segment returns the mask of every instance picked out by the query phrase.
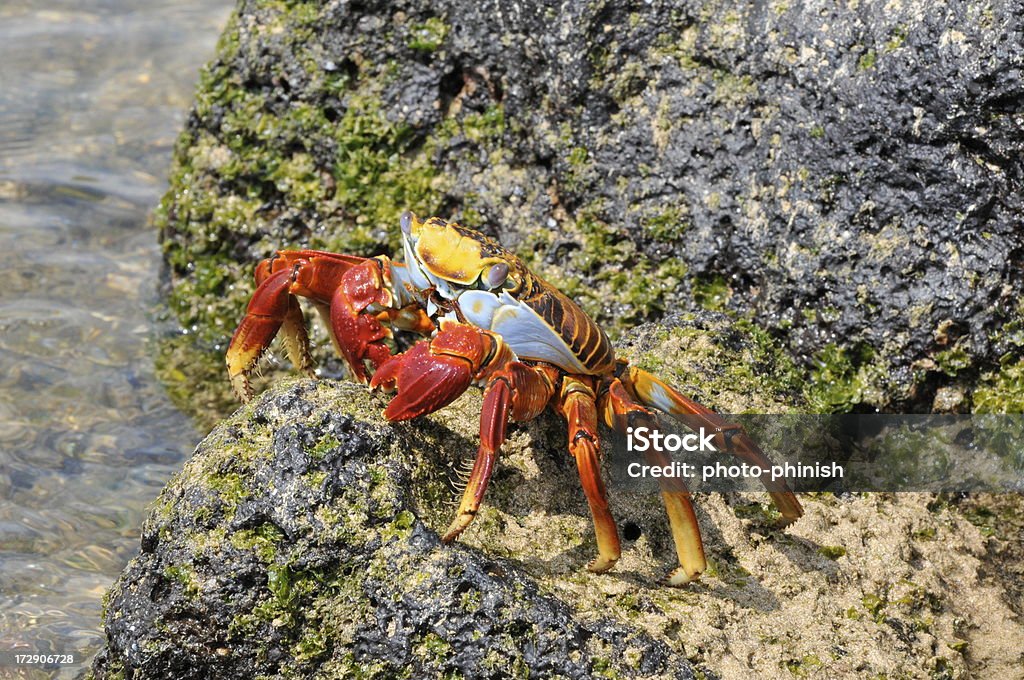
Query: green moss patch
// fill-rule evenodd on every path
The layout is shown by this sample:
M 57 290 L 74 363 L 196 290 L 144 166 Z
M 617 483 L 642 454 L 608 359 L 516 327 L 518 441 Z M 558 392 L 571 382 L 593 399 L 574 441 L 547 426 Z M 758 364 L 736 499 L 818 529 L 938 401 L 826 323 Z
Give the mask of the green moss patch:
M 1009 362 L 997 371 L 989 373 L 983 376 L 980 386 L 974 391 L 974 410 L 979 413 L 1024 413 L 1024 359 L 1015 363 Z

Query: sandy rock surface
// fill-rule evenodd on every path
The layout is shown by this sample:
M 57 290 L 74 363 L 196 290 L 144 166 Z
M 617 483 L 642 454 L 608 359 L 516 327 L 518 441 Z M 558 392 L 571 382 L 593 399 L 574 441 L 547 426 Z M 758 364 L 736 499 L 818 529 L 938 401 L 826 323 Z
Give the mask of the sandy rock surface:
M 1021 572 L 996 568 L 1019 551 L 1019 525 L 1002 526 L 1001 516 L 1019 516 L 1019 498 L 989 499 L 973 514 L 930 494 L 803 494 L 805 517 L 781 531 L 765 494 L 698 494 L 697 507 L 710 565 L 700 582 L 679 590 L 663 585 L 675 555 L 658 495 L 612 486 L 609 501 L 624 540 L 623 556 L 612 572 L 596 576 L 582 568 L 595 554 L 590 516 L 565 444 L 565 424 L 551 414 L 513 428 L 480 514 L 456 545 L 442 546 L 436 535 L 451 521 L 463 471 L 475 453 L 481 395 L 475 390 L 430 417 L 392 426 L 379 417 L 387 398 L 346 382 L 300 380 L 278 385 L 214 430 L 160 497 L 144 530 L 142 550 L 110 592 L 107 608 L 108 645 L 93 667 L 97 679 L 138 668 L 147 677 L 326 677 L 390 677 L 409 672 L 414 677 L 788 677 L 1021 677 L 1024 629 L 1014 605 Z M 757 394 L 758 408 L 781 413 L 794 405 L 759 372 L 742 375 L 738 368 L 756 364 L 767 376 L 778 371 L 753 336 L 731 327 L 722 315 L 707 315 L 640 330 L 630 345 L 639 364 L 661 357 L 677 385 L 718 365 L 717 379 L 736 388 L 708 401 L 725 410 L 736 394 Z M 717 357 L 727 348 L 738 361 L 723 368 Z

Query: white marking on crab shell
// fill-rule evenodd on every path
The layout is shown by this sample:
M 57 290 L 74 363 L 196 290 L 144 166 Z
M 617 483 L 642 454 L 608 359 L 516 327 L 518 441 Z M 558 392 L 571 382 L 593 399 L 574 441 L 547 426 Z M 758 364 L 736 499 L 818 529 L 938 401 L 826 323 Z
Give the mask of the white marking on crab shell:
M 431 280 L 423 270 L 414 253 L 414 249 L 409 237 L 403 236 L 404 255 L 406 268 L 409 278 L 417 290 L 423 291 L 432 287 Z
M 495 311 L 502 306 L 502 302 L 497 295 L 487 291 L 473 290 L 467 290 L 458 298 L 458 305 L 464 316 L 469 322 L 481 328 L 492 330 L 492 322 Z
M 414 281 L 409 267 L 398 263 L 392 262 L 390 266 L 391 291 L 395 299 L 393 306 L 396 308 L 402 308 L 414 302 L 418 302 L 420 299 L 414 296 L 413 291 L 420 289 Z
M 589 372 L 560 335 L 545 322 L 532 308 L 503 291 L 498 295 L 488 291 L 470 290 L 462 293 L 458 300 L 459 307 L 466 320 L 479 327 L 498 333 L 519 358 L 547 362 L 574 373 L 589 374 Z

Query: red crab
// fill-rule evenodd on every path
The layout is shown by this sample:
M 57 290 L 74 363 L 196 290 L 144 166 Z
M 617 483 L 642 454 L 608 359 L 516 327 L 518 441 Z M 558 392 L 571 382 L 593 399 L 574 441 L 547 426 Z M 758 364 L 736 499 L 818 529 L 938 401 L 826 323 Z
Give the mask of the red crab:
M 767 471 L 770 461 L 744 431 L 652 375 L 617 358 L 605 332 L 569 298 L 528 270 L 518 257 L 479 232 L 434 217 L 423 222 L 408 211 L 401 218 L 405 264 L 384 257 L 368 258 L 310 250 L 285 250 L 259 264 L 256 271 L 257 288 L 227 350 L 227 365 L 233 387 L 243 401 L 252 396 L 247 377 L 275 336 L 281 333 L 293 364 L 308 372 L 312 366 L 303 315 L 297 297 L 310 299 L 323 316 L 336 349 L 343 356 L 356 380 L 396 393 L 383 414 L 391 421 L 405 420 L 433 412 L 451 403 L 473 384 L 484 386 L 479 449 L 457 514 L 442 539 L 451 542 L 471 523 L 481 504 L 509 423 L 536 418 L 549 404 L 568 421 L 568 441 L 593 518 L 599 555 L 587 567 L 597 573 L 609 570 L 620 557 L 620 543 L 600 472 L 598 419 L 611 426 L 654 424 L 656 410 L 673 414 L 690 428 L 713 432 L 716 450 L 730 451 Z M 682 585 L 700 576 L 707 564 L 689 492 L 678 479 L 661 479 L 661 490 L 680 564 L 668 575 L 671 585 Z M 802 516 L 801 505 L 785 483 L 762 479 L 786 522 Z M 393 328 L 428 336 L 400 355 L 392 355 L 387 342 Z M 645 454 L 651 464 L 668 465 L 666 454 L 651 450 Z

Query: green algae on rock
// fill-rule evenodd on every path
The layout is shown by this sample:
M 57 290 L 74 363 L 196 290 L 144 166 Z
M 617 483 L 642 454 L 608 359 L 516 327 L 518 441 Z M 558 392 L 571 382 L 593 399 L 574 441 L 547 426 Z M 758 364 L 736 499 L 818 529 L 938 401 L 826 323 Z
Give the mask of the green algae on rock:
M 244 0 L 225 31 L 217 58 L 204 72 L 192 114 L 177 147 L 169 190 L 157 215 L 170 272 L 171 308 L 196 345 L 212 357 L 242 313 L 254 263 L 280 247 L 322 247 L 363 254 L 394 251 L 397 215 L 406 208 L 462 219 L 522 253 L 539 272 L 572 294 L 613 333 L 673 311 L 726 308 L 774 334 L 794 358 L 821 409 L 967 407 L 977 379 L 1021 360 L 1021 277 L 1021 126 L 1005 105 L 1022 97 L 1016 70 L 1024 44 L 1010 2 L 969 3 L 935 12 L 917 0 L 892 6 L 837 6 L 821 12 L 797 3 L 708 2 L 693 7 L 654 2 L 637 9 L 606 2 L 543 5 L 506 15 L 469 2 L 331 3 Z M 995 396 L 1011 382 L 986 380 L 985 407 L 1016 402 Z M 940 360 L 953 347 L 962 354 L 954 376 Z M 190 374 L 201 354 L 176 368 Z
M 519 565 L 464 546 L 444 546 L 416 514 L 409 482 L 414 467 L 432 463 L 409 454 L 414 440 L 379 418 L 380 400 L 355 384 L 328 385 L 307 380 L 279 386 L 215 429 L 161 496 L 143 530 L 142 551 L 127 568 L 106 599 L 105 620 L 108 644 L 93 664 L 92 677 L 199 678 L 391 678 L 534 677 L 694 678 L 685 660 L 668 645 L 627 624 L 610 620 L 576 621 L 569 605 L 542 593 Z
M 708 573 L 685 590 L 663 586 L 674 548 L 658 495 L 609 486 L 610 505 L 625 540 L 621 562 L 608 574 L 592 575 L 583 568 L 595 551 L 590 515 L 566 446 L 565 423 L 551 414 L 512 428 L 480 514 L 455 545 L 441 546 L 436 532 L 448 526 L 458 492 L 454 479 L 476 449 L 481 397 L 477 389 L 436 413 L 409 423 L 386 423 L 379 414 L 387 399 L 354 384 L 303 380 L 280 383 L 216 429 L 158 500 L 143 531 L 143 549 L 106 598 L 107 647 L 93 666 L 96 680 L 139 669 L 148 678 L 223 677 L 480 677 L 480 668 L 497 677 L 719 677 L 727 680 L 780 673 L 932 676 L 941 668 L 954 678 L 985 670 L 997 676 L 1019 665 L 1024 629 L 1006 602 L 1007 594 L 981 563 L 990 549 L 985 526 L 976 527 L 927 494 L 804 495 L 805 517 L 784 531 L 777 530 L 766 494 L 699 494 L 695 500 L 709 560 Z M 792 363 L 756 328 L 734 327 L 722 313 L 672 317 L 666 327 L 647 324 L 626 341 L 625 354 L 722 410 L 778 413 L 803 409 L 803 397 L 790 381 Z M 973 513 L 982 524 L 985 505 Z

